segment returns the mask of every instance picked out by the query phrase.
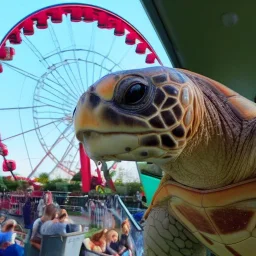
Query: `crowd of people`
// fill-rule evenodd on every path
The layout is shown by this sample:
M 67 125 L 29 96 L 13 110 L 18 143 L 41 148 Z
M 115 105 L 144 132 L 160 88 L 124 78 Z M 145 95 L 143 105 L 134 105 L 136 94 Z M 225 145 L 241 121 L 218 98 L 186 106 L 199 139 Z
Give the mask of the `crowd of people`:
M 39 253 L 41 248 L 42 236 L 45 235 L 61 235 L 73 232 L 82 231 L 82 226 L 73 224 L 68 215 L 67 211 L 64 209 L 58 209 L 55 204 L 50 204 L 45 206 L 42 216 L 35 220 L 32 227 L 31 236 L 29 242 L 31 244 L 31 248 Z M 16 220 L 10 219 L 6 220 L 1 227 L 0 236 L 0 256 L 25 256 L 24 248 L 15 242 L 16 236 L 15 228 L 17 224 Z
M 132 256 L 134 250 L 130 234 L 131 228 L 131 226 L 128 219 L 125 219 L 121 225 L 122 235 L 121 233 L 120 239 L 118 232 L 114 229 L 104 229 L 96 233 L 91 237 L 84 240 L 84 244 L 86 249 L 100 254 L 106 255 L 121 256 Z
M 65 209 L 60 209 L 58 205 L 54 204 L 52 200 L 47 200 L 49 196 L 44 196 L 40 201 L 37 208 L 37 212 L 38 218 L 33 223 L 30 230 L 29 239 L 27 239 L 29 246 L 29 255 L 39 255 L 40 253 L 42 242 L 42 237 L 45 235 L 62 235 L 68 233 L 82 231 L 82 226 L 74 224 L 73 223 Z M 81 253 L 84 248 L 86 254 L 86 249 L 92 251 L 106 255 L 123 256 L 131 256 L 134 249 L 132 245 L 130 232 L 131 228 L 129 220 L 127 219 L 121 224 L 121 235 L 119 236 L 118 232 L 110 227 L 106 229 L 106 228 L 95 234 L 90 238 L 85 239 L 82 248 Z M 13 219 L 7 219 L 2 225 L 0 233 L 0 256 L 22 256 L 27 255 L 27 251 L 21 246 L 15 242 L 16 235 L 15 229 L 18 223 Z
M 63 209 L 58 210 L 57 206 L 53 204 L 50 204 L 45 206 L 44 213 L 42 216 L 35 220 L 34 224 L 33 225 L 31 237 L 30 242 L 32 246 L 38 250 L 42 249 L 41 248 L 42 236 L 45 235 L 62 235 L 68 233 L 82 231 L 82 229 L 81 225 L 75 225 L 69 218 L 67 211 Z

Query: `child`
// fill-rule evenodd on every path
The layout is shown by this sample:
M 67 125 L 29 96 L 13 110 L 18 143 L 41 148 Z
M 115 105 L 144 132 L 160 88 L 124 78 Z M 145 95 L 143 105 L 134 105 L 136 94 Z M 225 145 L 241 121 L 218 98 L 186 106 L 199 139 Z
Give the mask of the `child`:
M 15 243 L 16 233 L 14 231 L 15 228 L 17 224 L 18 223 L 14 220 L 12 219 L 8 219 L 4 224 L 0 233 L 0 245 L 4 242 L 10 242 L 8 243 L 13 244 Z
M 15 243 L 16 233 L 14 232 L 17 224 L 15 220 L 11 219 L 8 219 L 4 224 L 0 233 L 0 256 L 24 256 L 24 248 Z
M 106 229 L 104 229 L 99 232 L 95 233 L 91 238 L 86 238 L 83 243 L 87 250 L 90 250 L 99 253 L 104 253 L 106 250 L 106 234 L 108 230 Z

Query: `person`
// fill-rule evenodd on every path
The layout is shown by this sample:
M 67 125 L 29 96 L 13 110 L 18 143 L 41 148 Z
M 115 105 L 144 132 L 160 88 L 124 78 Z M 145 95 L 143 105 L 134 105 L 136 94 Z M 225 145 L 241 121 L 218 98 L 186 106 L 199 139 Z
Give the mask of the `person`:
M 108 231 L 107 229 L 103 229 L 96 233 L 90 238 L 85 238 L 83 242 L 84 245 L 87 250 L 90 250 L 94 252 L 100 253 L 104 253 L 106 250 L 106 234 Z
M 123 252 L 126 250 L 128 250 L 130 253 L 131 256 L 133 248 L 132 244 L 130 232 L 131 230 L 131 226 L 129 221 L 127 217 L 122 223 L 121 225 L 122 231 L 121 237 L 119 243 L 119 245 L 121 249 L 118 253 Z
M 60 209 L 59 213 L 58 214 L 58 221 L 61 223 L 71 223 L 71 219 L 70 221 L 67 211 L 64 209 Z
M 116 230 L 112 229 L 106 232 L 106 249 L 105 253 L 109 255 L 119 256 L 118 251 L 119 247 L 118 240 L 118 234 Z
M 45 207 L 45 202 L 44 198 L 41 198 L 39 201 L 37 208 L 37 214 L 39 218 L 43 216 L 43 212 Z
M 5 242 L 10 242 L 8 243 L 13 244 L 15 243 L 16 233 L 14 231 L 17 224 L 17 222 L 16 221 L 12 219 L 8 219 L 3 225 L 2 229 L 0 233 L 0 245 L 4 243 Z
M 45 207 L 44 213 L 42 217 L 35 220 L 34 225 L 33 223 L 32 233 L 30 241 L 31 245 L 37 249 L 40 250 L 41 246 L 41 241 L 42 237 L 41 232 L 41 226 L 47 221 L 55 219 L 57 216 L 57 208 L 54 204 L 50 204 Z
M 40 199 L 37 207 L 37 213 L 39 218 L 42 217 L 44 210 L 45 206 L 51 204 L 53 204 L 52 195 L 52 193 L 48 191 L 44 194 L 43 198 Z
M 67 233 L 67 225 L 69 222 L 67 211 L 65 209 L 61 209 L 58 213 L 58 217 L 52 220 L 49 220 L 42 224 L 41 229 L 41 235 L 59 235 Z
M 77 225 L 72 223 L 72 222 L 69 218 L 67 211 L 65 209 L 61 209 L 58 213 L 58 217 L 53 220 L 46 221 L 41 227 L 41 235 L 60 235 L 68 233 L 76 232 L 81 231 L 81 225 Z
M 18 223 L 14 220 L 12 219 L 8 219 L 4 224 L 0 233 L 0 256 L 24 256 L 24 248 L 17 244 L 15 244 L 16 233 L 15 232 L 15 228 L 17 224 Z
M 24 248 L 21 246 L 17 244 L 15 244 L 8 246 L 4 251 L 3 250 L 1 255 L 0 253 L 0 256 L 25 256 Z

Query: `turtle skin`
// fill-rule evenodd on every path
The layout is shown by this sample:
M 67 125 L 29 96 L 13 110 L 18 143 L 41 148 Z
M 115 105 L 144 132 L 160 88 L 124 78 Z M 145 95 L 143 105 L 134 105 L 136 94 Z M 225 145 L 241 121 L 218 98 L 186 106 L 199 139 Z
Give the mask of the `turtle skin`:
M 198 240 L 217 255 L 237 256 L 241 255 L 246 256 L 253 255 L 252 252 L 256 252 L 256 188 L 256 179 L 252 179 L 238 184 L 232 185 L 219 189 L 203 191 L 189 188 L 171 181 L 167 181 L 159 187 L 152 201 L 150 209 L 145 216 L 146 220 L 152 209 L 157 208 L 161 208 L 161 202 L 167 199 L 168 205 L 168 212 L 193 234 Z
M 225 86 L 207 77 L 185 70 L 180 70 L 161 67 L 154 67 L 149 69 L 123 71 L 108 75 L 95 83 L 79 100 L 74 117 L 75 130 L 77 138 L 84 143 L 85 148 L 90 157 L 95 160 L 120 160 L 152 162 L 160 166 L 165 174 L 153 200 L 145 216 L 145 255 L 200 256 L 206 255 L 206 247 L 213 251 L 216 255 L 225 256 L 239 255 L 248 256 L 256 249 L 254 244 L 255 214 L 256 205 L 254 192 L 256 187 L 254 179 L 256 175 L 256 105 Z M 147 89 L 145 96 L 129 105 L 124 101 L 124 97 L 136 81 L 145 85 Z

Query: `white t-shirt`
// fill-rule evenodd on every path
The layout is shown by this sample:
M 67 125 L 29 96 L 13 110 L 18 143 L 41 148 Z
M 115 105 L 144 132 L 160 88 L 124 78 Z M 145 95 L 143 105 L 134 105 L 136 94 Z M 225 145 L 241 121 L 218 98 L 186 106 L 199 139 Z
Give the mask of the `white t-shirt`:
M 44 210 L 45 206 L 44 199 L 40 199 L 39 202 L 38 206 L 37 207 L 38 216 L 41 217 L 42 217 Z

